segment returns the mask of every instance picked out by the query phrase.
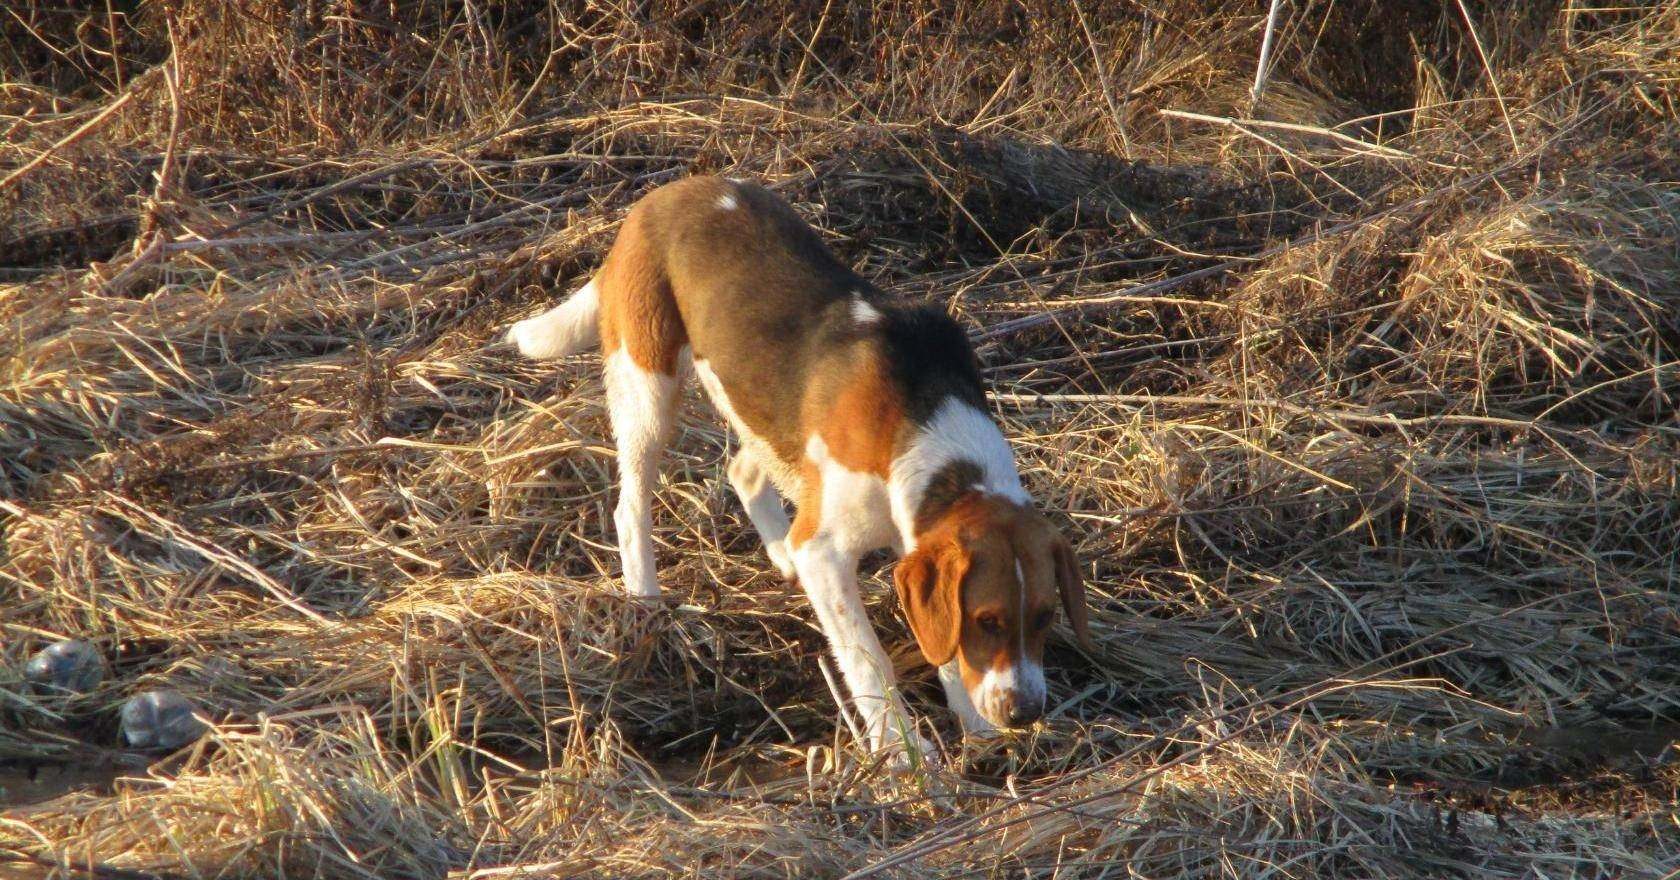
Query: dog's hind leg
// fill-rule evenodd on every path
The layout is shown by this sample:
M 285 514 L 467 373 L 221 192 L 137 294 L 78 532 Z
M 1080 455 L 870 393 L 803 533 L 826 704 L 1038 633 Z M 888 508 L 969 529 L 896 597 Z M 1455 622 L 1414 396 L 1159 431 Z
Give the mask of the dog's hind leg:
M 624 587 L 633 596 L 652 598 L 660 594 L 655 568 L 652 534 L 652 498 L 659 458 L 668 440 L 675 417 L 677 376 L 642 368 L 622 347 L 605 360 L 605 384 L 619 467 L 619 496 L 613 516 L 622 563 Z
M 687 361 L 687 337 L 669 284 L 647 242 L 643 223 L 632 213 L 596 277 L 606 390 L 620 472 L 620 493 L 613 517 L 621 556 L 625 589 L 633 596 L 656 597 L 660 591 L 655 570 L 652 533 L 652 500 L 658 462 L 675 423 L 677 392 Z

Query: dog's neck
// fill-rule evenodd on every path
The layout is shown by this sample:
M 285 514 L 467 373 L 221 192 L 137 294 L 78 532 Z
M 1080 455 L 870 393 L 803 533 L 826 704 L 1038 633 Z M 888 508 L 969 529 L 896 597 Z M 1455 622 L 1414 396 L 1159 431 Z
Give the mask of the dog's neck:
M 1030 505 L 1030 498 L 1022 486 L 1008 443 L 994 422 L 985 413 L 955 398 L 946 398 L 893 461 L 888 486 L 894 524 L 906 554 L 915 548 L 919 534 L 962 496 L 975 491 L 994 494 L 1022 505 Z

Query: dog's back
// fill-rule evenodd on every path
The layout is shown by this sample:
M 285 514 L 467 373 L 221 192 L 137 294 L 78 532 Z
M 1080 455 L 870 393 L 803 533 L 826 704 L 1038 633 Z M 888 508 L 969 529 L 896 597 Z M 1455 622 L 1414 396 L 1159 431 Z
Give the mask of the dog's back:
M 742 435 L 769 446 L 778 465 L 798 462 L 814 426 L 808 423 L 812 410 L 828 413 L 860 363 L 880 362 L 896 409 L 916 422 L 948 395 L 979 404 L 980 382 L 965 335 L 950 317 L 931 309 L 900 308 L 833 256 L 814 229 L 777 195 L 755 184 L 708 176 L 685 179 L 653 190 L 630 210 L 606 259 L 591 283 L 549 313 L 518 323 L 509 335 L 529 357 L 549 357 L 574 353 L 599 340 L 605 356 L 623 352 L 637 368 L 656 375 L 677 376 L 686 348 L 700 368 L 707 392 Z M 884 411 L 866 413 L 888 447 L 895 446 L 899 429 Z M 598 332 L 580 326 L 586 318 L 598 324 Z M 778 484 L 797 483 L 784 472 Z
M 876 301 L 879 295 L 870 284 L 835 259 L 816 234 L 782 199 L 758 185 L 702 176 L 670 185 L 651 193 L 633 209 L 596 280 L 603 293 L 603 351 L 622 345 L 639 366 L 671 375 L 684 345 L 711 376 L 701 375 L 715 399 L 714 379 L 729 399 L 733 420 L 770 444 L 783 461 L 797 460 L 803 441 L 800 418 L 804 394 L 822 363 L 848 346 L 853 300 Z

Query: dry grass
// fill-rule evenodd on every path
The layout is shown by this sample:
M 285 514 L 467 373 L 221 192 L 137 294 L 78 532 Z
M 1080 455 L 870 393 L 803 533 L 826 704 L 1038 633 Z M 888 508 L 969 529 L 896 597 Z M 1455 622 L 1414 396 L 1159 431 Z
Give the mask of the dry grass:
M 1674 388 L 1680 345 L 1680 9 L 1542 4 L 1286 3 L 1264 96 L 1249 106 L 1266 4 L 641 4 L 294 4 L 176 0 L 128 11 L 23 2 L 0 12 L 0 616 L 0 781 L 56 767 L 109 768 L 122 779 L 0 812 L 0 873 L 113 877 L 1664 876 L 1680 868 L 1674 731 L 1680 718 L 1680 453 Z M 773 577 L 720 473 L 729 438 L 697 407 L 669 459 L 657 519 L 667 607 L 652 612 L 620 601 L 604 532 L 612 469 L 593 355 L 557 367 L 522 363 L 492 344 L 502 328 L 582 283 L 629 203 L 656 183 L 699 171 L 754 175 L 795 201 L 859 270 L 905 297 L 943 303 L 977 330 L 996 406 L 1037 498 L 1075 534 L 1092 588 L 1095 655 L 1052 642 L 1054 717 L 1030 738 L 963 746 L 875 571 L 870 605 L 919 710 L 950 750 L 945 769 L 894 777 L 853 745 L 830 693 L 810 612 Z M 153 684 L 188 692 L 217 726 L 198 746 L 166 758 L 120 750 L 113 723 L 121 699 Z M 98 692 L 71 700 L 31 697 L 18 680 L 29 653 L 61 636 L 92 640 L 115 670 Z

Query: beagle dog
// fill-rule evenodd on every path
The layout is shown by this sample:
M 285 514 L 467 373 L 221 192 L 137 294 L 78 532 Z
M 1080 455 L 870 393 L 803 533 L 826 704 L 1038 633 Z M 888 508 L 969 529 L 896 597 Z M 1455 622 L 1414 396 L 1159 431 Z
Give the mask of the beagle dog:
M 620 493 L 613 513 L 626 591 L 637 597 L 657 597 L 650 503 L 657 460 L 672 428 L 679 385 L 690 369 L 741 443 L 726 472 L 775 567 L 807 592 L 874 749 L 923 748 L 896 690 L 891 663 L 867 620 L 855 573 L 861 555 L 890 545 L 902 555 L 893 575 L 903 611 L 926 659 L 938 669 L 951 706 L 970 734 L 1026 725 L 1042 716 L 1047 695 L 1041 662 L 1045 639 L 1060 603 L 1082 645 L 1089 645 L 1084 589 L 1070 543 L 1031 505 L 1002 432 L 988 416 L 977 360 L 962 328 L 940 311 L 898 305 L 837 259 L 786 202 L 762 186 L 719 177 L 693 177 L 652 190 L 632 208 L 595 277 L 556 308 L 513 325 L 506 337 L 527 358 L 555 358 L 602 346 L 607 401 L 619 461 Z M 782 499 L 796 501 L 791 523 Z

